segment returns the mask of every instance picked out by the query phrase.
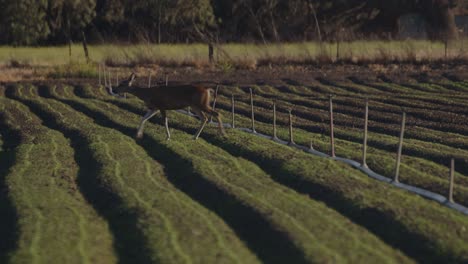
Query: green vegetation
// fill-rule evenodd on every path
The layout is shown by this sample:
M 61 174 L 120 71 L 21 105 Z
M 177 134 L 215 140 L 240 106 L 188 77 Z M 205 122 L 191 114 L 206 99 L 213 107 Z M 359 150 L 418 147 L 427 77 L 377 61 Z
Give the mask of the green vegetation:
M 453 210 L 413 194 L 374 180 L 342 163 L 312 155 L 238 130 L 228 129 L 228 137 L 221 137 L 213 125 L 207 126 L 198 142 L 191 139 L 199 124 L 194 118 L 171 111 L 168 118 L 173 140 L 166 142 L 164 128 L 156 121 L 147 123 L 144 139 L 137 141 L 133 139 L 138 124 L 145 110 L 141 101 L 131 96 L 125 100 L 108 96 L 102 86 L 97 88 L 85 83 L 75 86 L 46 84 L 37 85 L 10 84 L 0 89 L 0 160 L 0 190 L 0 213 L 9 217 L 0 219 L 0 234 L 7 239 L 0 241 L 0 262 L 17 263 L 60 259 L 66 262 L 93 262 L 228 263 L 384 262 L 389 263 L 440 262 L 463 263 L 467 261 L 468 218 Z M 368 166 L 389 178 L 393 175 L 397 137 L 402 104 L 410 116 L 400 178 L 402 182 L 445 194 L 448 188 L 448 171 L 443 161 L 457 154 L 457 165 L 466 162 L 467 140 L 464 130 L 465 114 L 458 111 L 466 105 L 462 91 L 466 85 L 460 82 L 447 83 L 395 84 L 390 82 L 368 83 L 357 79 L 335 82 L 320 78 L 312 87 L 298 84 L 281 86 L 255 86 L 256 131 L 271 135 L 271 101 L 278 99 L 278 137 L 288 139 L 287 109 L 294 106 L 295 142 L 307 146 L 311 140 L 317 150 L 329 152 L 327 94 L 335 93 L 337 155 L 361 161 L 363 94 L 369 93 L 371 108 Z M 244 88 L 226 86 L 219 91 L 217 107 L 229 123 L 230 95 L 236 95 L 236 126 L 250 127 L 248 97 Z M 468 205 L 468 182 L 466 168 L 459 166 L 456 174 L 455 201 Z M 435 125 L 448 117 L 460 125 L 448 124 L 446 128 Z M 456 126 L 453 133 L 445 133 L 450 126 Z M 398 96 L 388 96 L 398 89 Z
M 3 125 L 7 130 L 5 132 L 18 134 L 19 139 L 18 144 L 14 149 L 14 164 L 3 178 L 9 190 L 8 194 L 19 220 L 16 227 L 18 231 L 16 247 L 9 257 L 12 263 L 41 262 L 56 261 L 66 263 L 112 263 L 116 261 L 112 246 L 112 238 L 107 224 L 96 212 L 82 195 L 77 184 L 78 167 L 73 158 L 74 152 L 66 139 L 59 133 L 42 126 L 40 120 L 22 105 L 8 99 L 0 98 L 0 103 L 4 117 Z M 8 237 L 1 237 L 7 241 L 12 242 Z
M 217 136 L 216 129 L 206 129 L 203 137 L 210 143 L 220 147 L 231 155 L 253 161 L 276 181 L 281 184 L 308 195 L 315 200 L 320 200 L 357 223 L 365 227 L 385 241 L 419 261 L 440 259 L 445 260 L 450 259 L 455 262 L 463 261 L 468 249 L 464 243 L 466 239 L 463 231 L 468 223 L 464 216 L 447 208 L 368 178 L 361 174 L 335 162 L 314 157 L 299 151 L 256 137 L 234 130 L 230 130 L 228 139 Z M 127 130 L 133 126 L 119 125 L 130 115 L 124 110 L 130 110 L 140 112 L 139 102 L 130 100 L 109 100 L 125 109 L 120 111 L 114 107 L 107 106 L 108 110 L 104 110 L 105 104 L 95 100 L 94 104 L 102 104 L 93 108 L 89 103 L 83 103 L 89 100 L 74 100 L 86 105 L 81 110 L 88 109 L 89 115 L 94 116 L 96 121 L 121 130 Z M 173 113 L 170 118 L 171 126 L 186 132 L 192 133 L 196 128 L 197 124 L 194 120 L 182 115 Z M 145 136 L 152 138 L 156 135 L 163 142 L 164 134 L 162 127 L 148 125 Z M 172 144 L 175 150 L 181 148 L 179 141 L 185 141 L 186 136 L 175 131 L 172 138 L 178 142 L 171 142 L 164 144 L 172 150 Z M 133 117 L 133 124 L 138 123 L 139 117 Z M 211 160 L 219 155 L 209 155 Z M 199 147 L 193 152 L 203 147 L 201 142 Z M 199 156 L 204 154 L 196 152 Z M 88 92 L 88 96 L 93 94 Z
M 9 92 L 9 96 L 24 103 L 34 112 L 51 128 L 62 131 L 71 141 L 75 147 L 80 146 L 77 162 L 83 172 L 81 176 L 84 191 L 108 222 L 111 228 L 119 260 L 126 262 L 154 262 L 158 261 L 166 263 L 183 262 L 194 262 L 198 263 L 209 262 L 240 262 L 253 263 L 257 260 L 226 225 L 211 213 L 174 188 L 166 179 L 162 167 L 147 157 L 145 153 L 129 138 L 112 129 L 108 129 L 98 126 L 87 117 L 54 100 L 42 99 L 33 94 L 38 90 L 19 86 Z
M 170 162 L 159 156 L 164 155 L 174 155 L 172 162 L 176 162 L 176 157 L 185 163 L 192 162 L 193 171 L 223 191 L 231 195 L 257 212 L 271 225 L 285 233 L 303 253 L 308 262 L 318 262 L 356 260 L 364 258 L 380 260 L 407 261 L 397 252 L 393 252 L 377 239 L 359 226 L 351 225 L 342 216 L 318 203 L 289 190 L 271 180 L 268 174 L 261 170 L 251 162 L 244 159 L 233 158 L 226 152 L 203 141 L 197 142 L 193 141 L 191 135 L 177 131 L 172 135 L 179 140 L 166 143 L 161 128 L 151 125 L 147 128 L 148 134 L 147 145 L 143 143 L 149 151 L 153 148 L 162 149 L 154 154 L 155 158 L 164 159 L 165 163 Z M 87 113 L 101 124 L 119 128 L 120 131 L 132 131 L 139 118 L 133 114 L 123 112 L 100 101 L 73 99 L 63 99 L 78 110 Z M 359 243 L 348 243 L 349 240 L 359 240 Z M 285 254 L 284 260 L 294 257 Z M 327 241 L 327 237 L 341 238 Z M 283 258 L 276 253 L 276 258 Z M 268 253 L 274 255 L 272 251 Z

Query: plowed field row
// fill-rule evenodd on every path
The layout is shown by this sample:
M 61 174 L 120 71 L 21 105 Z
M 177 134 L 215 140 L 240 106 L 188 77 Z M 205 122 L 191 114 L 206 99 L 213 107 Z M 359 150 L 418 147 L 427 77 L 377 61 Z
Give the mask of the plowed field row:
M 311 155 L 237 130 L 229 129 L 227 138 L 219 136 L 214 126 L 207 127 L 199 141 L 191 139 L 199 124 L 196 119 L 174 112 L 169 113 L 172 140 L 166 142 L 164 128 L 156 117 L 146 126 L 144 139 L 136 142 L 133 137 L 144 110 L 142 103 L 136 99 L 113 99 L 102 90 L 91 86 L 68 86 L 13 84 L 0 89 L 0 212 L 12 217 L 1 218 L 0 262 L 23 263 L 59 262 L 68 263 L 302 263 L 339 263 L 362 262 L 403 263 L 443 261 L 460 263 L 468 261 L 468 217 L 415 195 L 378 182 L 344 164 Z M 440 156 L 433 155 L 428 158 L 415 155 L 403 156 L 407 163 L 402 166 L 402 180 L 442 192 L 447 189 L 445 177 L 433 173 L 446 172 L 444 167 L 432 161 Z M 384 142 L 395 140 L 390 136 L 372 141 L 367 163 L 389 174 L 393 157 Z M 358 130 L 348 134 L 338 127 L 338 155 L 356 157 L 360 147 Z M 327 137 L 316 133 L 321 131 L 301 127 L 296 132 L 296 142 L 306 144 L 312 137 L 317 148 L 327 150 Z M 467 205 L 468 179 L 459 173 L 454 199 Z M 239 102 L 236 120 L 240 126 L 249 126 L 247 103 Z M 259 113 L 258 131 L 271 134 L 266 104 L 264 114 Z M 286 138 L 284 107 L 279 119 L 279 137 Z M 225 96 L 218 102 L 222 109 L 231 109 Z M 407 145 L 420 144 L 416 138 Z M 374 130 L 373 138 L 383 137 Z M 441 147 L 452 149 L 451 143 Z M 422 140 L 422 150 L 428 148 Z M 230 113 L 223 111 L 225 118 Z M 418 153 L 415 147 L 411 152 Z

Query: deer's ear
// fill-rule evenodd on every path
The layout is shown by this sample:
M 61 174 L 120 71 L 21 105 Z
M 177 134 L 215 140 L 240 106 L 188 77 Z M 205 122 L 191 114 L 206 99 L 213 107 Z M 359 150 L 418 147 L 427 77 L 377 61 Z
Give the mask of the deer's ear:
M 133 82 L 136 78 L 136 74 L 134 73 L 132 73 L 129 78 L 128 81 L 129 86 L 131 86 Z

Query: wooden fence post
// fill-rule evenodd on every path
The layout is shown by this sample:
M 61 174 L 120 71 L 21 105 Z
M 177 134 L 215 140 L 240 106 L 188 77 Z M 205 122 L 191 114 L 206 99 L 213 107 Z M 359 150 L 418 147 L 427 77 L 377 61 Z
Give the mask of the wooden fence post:
M 107 84 L 106 69 L 105 65 L 103 65 L 103 72 L 104 82 L 104 86 L 107 88 L 108 85 Z
M 215 110 L 217 99 L 218 95 L 219 85 L 217 85 L 215 91 L 213 104 L 212 109 Z M 213 120 L 213 116 L 211 116 L 210 119 L 210 124 Z
M 110 69 L 108 72 L 108 82 L 109 86 L 112 86 L 112 74 L 111 76 L 112 72 Z
M 293 136 L 293 126 L 292 113 L 292 109 L 290 109 L 288 110 L 289 114 L 289 144 L 291 145 L 295 144 Z
M 335 153 L 335 149 L 334 132 L 334 127 L 333 112 L 333 108 L 332 95 L 330 95 L 329 98 L 329 106 L 330 124 L 330 135 L 331 153 L 331 157 L 336 157 Z
M 255 133 L 256 133 L 255 126 L 255 122 L 254 109 L 253 92 L 252 88 L 249 88 L 250 94 L 251 111 L 251 116 L 252 128 L 252 132 Z
M 405 130 L 406 114 L 407 113 L 403 112 L 402 119 L 400 135 L 397 157 L 396 164 L 394 179 L 394 182 L 399 182 L 399 172 L 401 161 L 402 151 L 404 135 Z
M 366 99 L 365 110 L 365 120 L 364 131 L 363 150 L 362 164 L 361 166 L 365 168 L 368 168 L 368 166 L 366 162 L 367 150 L 368 129 L 368 114 L 369 110 L 368 103 L 368 99 Z
M 277 135 L 276 118 L 276 101 L 273 101 L 273 139 L 278 139 Z
M 165 73 L 165 85 L 168 86 L 168 73 Z
M 232 94 L 231 99 L 231 115 L 232 113 L 231 120 L 231 127 L 234 128 L 235 128 L 235 103 L 234 94 Z
M 214 56 L 214 48 L 212 43 L 210 43 L 208 44 L 209 54 L 209 60 L 210 64 L 212 64 L 214 60 L 213 58 Z
M 151 86 L 151 79 L 152 75 L 151 70 L 148 77 L 148 88 L 152 87 Z
M 446 35 L 444 42 L 445 54 L 445 58 L 447 61 L 448 57 L 448 37 Z
M 98 70 L 99 82 L 99 86 L 103 85 L 102 84 L 101 77 L 101 65 L 99 62 L 98 66 Z
M 450 179 L 449 190 L 449 194 L 448 196 L 449 202 L 454 203 L 453 195 L 454 183 L 454 179 L 455 163 L 454 158 L 451 159 L 450 172 Z

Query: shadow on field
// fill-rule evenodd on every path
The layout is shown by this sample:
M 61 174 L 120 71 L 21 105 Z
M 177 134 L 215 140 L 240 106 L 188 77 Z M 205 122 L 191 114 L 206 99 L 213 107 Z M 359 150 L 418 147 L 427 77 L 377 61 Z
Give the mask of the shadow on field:
M 6 124 L 5 119 L 2 113 L 0 113 L 0 130 L 3 141 L 3 151 L 0 151 L 0 228 L 0 263 L 8 263 L 9 255 L 17 246 L 18 237 L 17 230 L 18 229 L 17 224 L 18 218 L 17 213 L 11 201 L 8 196 L 8 187 L 6 183 L 6 177 L 10 169 L 16 162 L 16 157 L 14 149 L 19 145 L 21 140 L 18 132 L 7 125 Z
M 64 128 L 56 121 L 55 117 L 46 111 L 42 110 L 38 103 L 17 97 L 12 89 L 7 89 L 6 94 L 7 97 L 18 101 L 25 105 L 36 115 L 43 120 L 43 125 L 50 129 L 58 131 L 71 141 L 71 145 L 75 151 L 75 160 L 79 167 L 77 182 L 81 192 L 85 198 L 108 223 L 114 239 L 113 244 L 115 250 L 118 256 L 119 263 L 153 263 L 145 246 L 147 244 L 144 235 L 138 227 L 137 213 L 122 209 L 122 202 L 120 198 L 105 187 L 99 180 L 99 171 L 102 169 L 100 164 L 93 158 L 93 152 L 89 147 L 91 143 L 82 136 L 78 130 Z
M 194 168 L 191 161 L 183 158 L 166 146 L 155 140 L 148 137 L 138 142 L 145 150 L 149 156 L 158 162 L 164 165 L 166 174 L 168 179 L 173 185 L 196 201 L 222 218 L 259 258 L 265 263 L 307 263 L 302 252 L 294 246 L 287 235 L 277 230 L 261 215 L 252 208 L 239 201 L 236 197 L 224 191 L 201 175 L 194 172 Z M 113 128 L 130 137 L 133 137 L 136 129 L 114 122 L 102 113 L 90 109 L 83 104 L 72 100 L 64 100 L 60 98 L 53 98 L 67 104 L 76 110 L 85 114 L 92 119 L 98 124 L 105 127 Z M 49 95 L 51 94 L 43 91 L 42 95 Z

